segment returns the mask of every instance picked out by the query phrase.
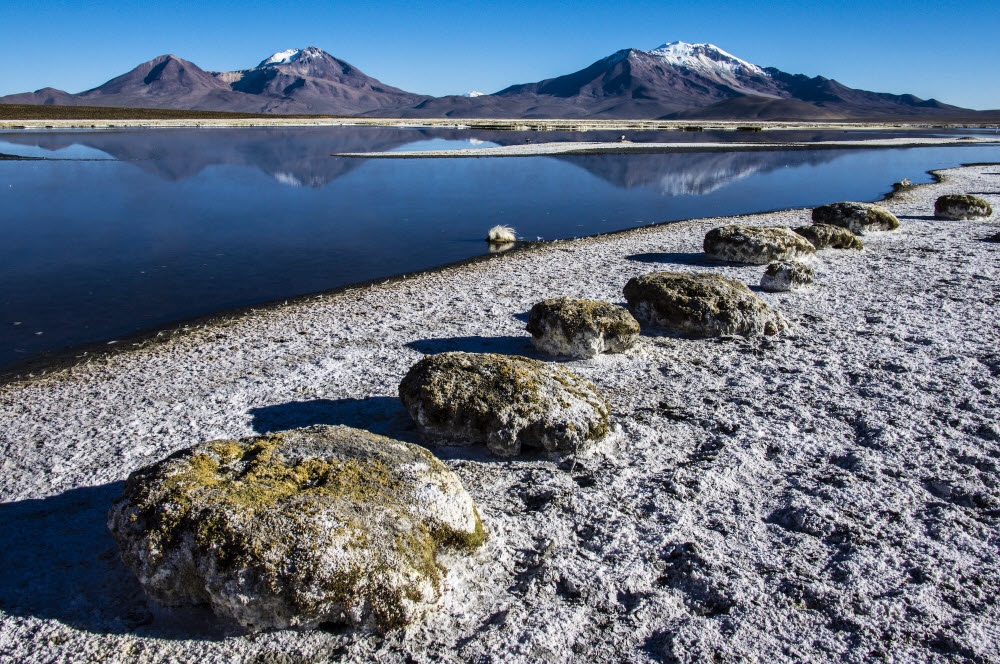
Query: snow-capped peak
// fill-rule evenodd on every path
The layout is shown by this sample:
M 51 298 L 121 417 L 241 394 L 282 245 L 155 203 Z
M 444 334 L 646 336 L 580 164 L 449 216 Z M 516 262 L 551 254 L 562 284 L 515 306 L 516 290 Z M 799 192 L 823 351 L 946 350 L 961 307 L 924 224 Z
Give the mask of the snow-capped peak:
M 763 76 L 767 76 L 766 72 L 758 66 L 740 59 L 709 43 L 693 44 L 677 41 L 665 44 L 647 52 L 651 55 L 661 58 L 671 65 L 683 67 L 702 73 L 714 73 L 722 76 L 737 74 Z
M 275 53 L 257 66 L 262 67 L 272 65 L 282 65 L 323 55 L 323 51 L 316 47 L 309 47 L 302 49 L 291 49 Z
M 471 98 L 478 97 L 486 95 L 486 93 L 484 93 L 477 91 L 471 91 L 466 93 L 465 93 L 461 96 Z

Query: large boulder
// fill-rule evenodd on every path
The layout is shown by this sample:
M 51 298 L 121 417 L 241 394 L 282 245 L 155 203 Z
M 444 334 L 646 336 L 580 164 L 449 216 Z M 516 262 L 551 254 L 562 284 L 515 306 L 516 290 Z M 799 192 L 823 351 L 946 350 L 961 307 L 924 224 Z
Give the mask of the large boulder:
M 704 251 L 709 257 L 734 262 L 758 264 L 766 264 L 775 260 L 790 259 L 815 253 L 815 248 L 806 240 L 786 227 L 764 227 L 729 225 L 713 229 L 706 234 L 703 243 Z
M 781 314 L 768 306 L 744 284 L 734 279 L 708 273 L 656 272 L 630 279 L 624 289 L 624 295 L 639 321 L 685 335 L 703 337 L 736 334 L 748 336 L 765 334 L 774 335 L 789 326 Z
M 814 282 L 815 272 L 811 267 L 798 261 L 780 261 L 769 264 L 762 277 L 760 283 L 761 289 L 770 292 L 778 292 L 798 290 Z
M 853 233 L 858 234 L 875 231 L 889 231 L 896 230 L 900 224 L 897 218 L 884 207 L 868 203 L 852 202 L 838 202 L 817 207 L 812 212 L 812 221 L 819 224 L 829 224 L 845 228 Z
M 862 241 L 852 232 L 846 228 L 830 224 L 813 224 L 813 225 L 794 228 L 793 231 L 807 240 L 818 250 L 827 249 L 837 249 L 860 250 L 864 248 Z
M 216 614 L 234 620 L 249 629 L 312 628 L 324 622 L 340 622 L 384 631 L 410 623 L 441 597 L 441 569 L 434 560 L 440 546 L 472 550 L 486 539 L 476 508 L 458 478 L 428 451 L 420 447 L 347 427 L 316 426 L 263 436 L 201 443 L 132 473 L 109 514 L 108 527 L 120 546 L 123 561 L 135 572 L 147 595 L 166 605 L 208 604 Z
M 400 398 L 421 431 L 430 438 L 447 439 L 463 444 L 485 443 L 490 451 L 499 456 L 517 455 L 523 447 L 535 447 L 551 453 L 586 451 L 602 439 L 608 432 L 609 405 L 592 383 L 562 367 L 518 356 L 449 352 L 425 357 L 409 370 L 399 386 Z
M 554 355 L 563 355 L 577 357 L 591 357 L 607 352 L 622 352 L 633 346 L 640 333 L 640 325 L 626 308 L 609 303 L 583 299 L 562 297 L 545 300 L 534 305 L 530 311 L 526 330 L 532 335 L 532 343 L 542 351 Z
M 956 220 L 979 218 L 986 218 L 992 215 L 992 208 L 987 201 L 977 196 L 966 194 L 952 194 L 939 197 L 935 203 L 935 217 Z

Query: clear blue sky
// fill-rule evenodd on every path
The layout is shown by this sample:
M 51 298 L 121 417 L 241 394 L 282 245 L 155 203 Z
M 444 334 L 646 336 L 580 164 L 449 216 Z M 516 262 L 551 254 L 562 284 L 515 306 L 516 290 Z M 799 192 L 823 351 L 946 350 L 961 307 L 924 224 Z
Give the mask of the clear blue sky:
M 929 97 L 969 108 L 1000 109 L 1000 4 L 996 0 L 877 2 L 815 2 L 811 0 L 779 0 L 768 6 L 758 2 L 672 1 L 607 3 L 553 1 L 483 3 L 443 0 L 429 4 L 398 1 L 345 3 L 302 0 L 257 2 L 77 0 L 8 0 L 0 14 L 0 95 L 34 90 L 48 85 L 74 93 L 93 87 L 157 55 L 171 53 L 211 70 L 243 69 L 282 49 L 318 46 L 386 83 L 415 92 L 437 95 L 458 94 L 471 90 L 493 92 L 515 83 L 529 82 L 575 71 L 623 47 L 650 49 L 668 41 L 709 42 L 760 66 L 775 66 L 788 72 L 832 77 L 851 87 Z

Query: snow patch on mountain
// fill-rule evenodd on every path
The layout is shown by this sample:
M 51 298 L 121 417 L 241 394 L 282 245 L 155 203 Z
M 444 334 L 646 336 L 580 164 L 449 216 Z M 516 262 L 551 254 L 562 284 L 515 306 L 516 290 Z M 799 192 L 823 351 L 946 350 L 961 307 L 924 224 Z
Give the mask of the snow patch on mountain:
M 670 43 L 664 44 L 648 52 L 652 56 L 658 57 L 673 66 L 684 67 L 697 73 L 713 75 L 728 78 L 738 75 L 768 77 L 767 73 L 760 67 L 736 57 L 709 43 L 693 44 L 677 41 Z
M 472 98 L 483 96 L 484 96 L 488 93 L 484 93 L 477 91 L 471 91 L 469 92 L 465 93 L 461 96 L 465 97 Z
M 276 53 L 260 63 L 257 67 L 262 67 L 272 65 L 282 65 L 302 60 L 306 60 L 325 54 L 322 50 L 316 47 L 308 47 L 303 49 L 290 49 Z

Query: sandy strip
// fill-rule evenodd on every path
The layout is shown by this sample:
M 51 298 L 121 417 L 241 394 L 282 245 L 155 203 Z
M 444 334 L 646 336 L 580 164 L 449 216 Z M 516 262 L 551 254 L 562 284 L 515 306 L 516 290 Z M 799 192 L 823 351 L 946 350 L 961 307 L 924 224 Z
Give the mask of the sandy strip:
M 374 126 L 393 127 L 425 127 L 510 130 L 521 131 L 655 130 L 660 131 L 694 129 L 707 131 L 766 130 L 806 130 L 810 129 L 845 130 L 855 129 L 874 130 L 897 130 L 902 128 L 977 127 L 993 128 L 997 126 L 997 122 L 949 123 L 938 120 L 903 122 L 875 122 L 757 121 L 703 121 L 556 119 L 468 118 L 388 118 L 366 117 L 284 117 L 277 115 L 257 118 L 121 119 L 0 119 L 0 129 L 51 129 L 133 127 L 154 128 L 185 127 L 217 128 L 240 127 Z
M 103 526 L 106 512 L 129 472 L 198 441 L 317 423 L 346 423 L 411 441 L 421 441 L 396 397 L 397 383 L 422 354 L 455 349 L 535 355 L 524 331 L 523 313 L 546 296 L 577 295 L 619 302 L 627 278 L 654 270 L 709 271 L 756 283 L 764 268 L 706 262 L 700 249 L 704 232 L 723 223 L 799 225 L 808 221 L 807 209 L 693 221 L 541 246 L 530 251 L 244 316 L 139 351 L 125 353 L 0 389 L 0 525 L 0 662 L 305 662 L 333 660 L 395 662 L 660 662 L 999 661 L 1000 521 L 1000 245 L 983 240 L 999 230 L 997 221 L 941 221 L 930 216 L 936 195 L 974 191 L 1000 207 L 1000 165 L 949 170 L 943 183 L 905 189 L 887 203 L 904 224 L 899 232 L 866 236 L 864 252 L 823 252 L 812 260 L 819 284 L 807 294 L 760 294 L 795 324 L 779 338 L 694 340 L 647 334 L 625 355 L 565 363 L 600 386 L 611 402 L 616 433 L 592 458 L 573 464 L 533 456 L 500 462 L 475 449 L 435 448 L 475 497 L 491 539 L 473 560 L 447 558 L 447 592 L 439 610 L 408 632 L 380 636 L 329 631 L 235 635 L 197 610 L 167 612 L 146 601 Z
M 724 143 L 714 142 L 685 143 L 573 142 L 529 143 L 516 145 L 444 150 L 370 152 L 352 153 L 333 153 L 335 157 L 400 159 L 427 158 L 516 157 L 552 155 L 623 154 L 636 154 L 694 152 L 719 152 L 883 148 L 920 147 L 995 144 L 1000 143 L 1000 139 L 977 137 L 950 138 L 900 138 L 845 141 Z

